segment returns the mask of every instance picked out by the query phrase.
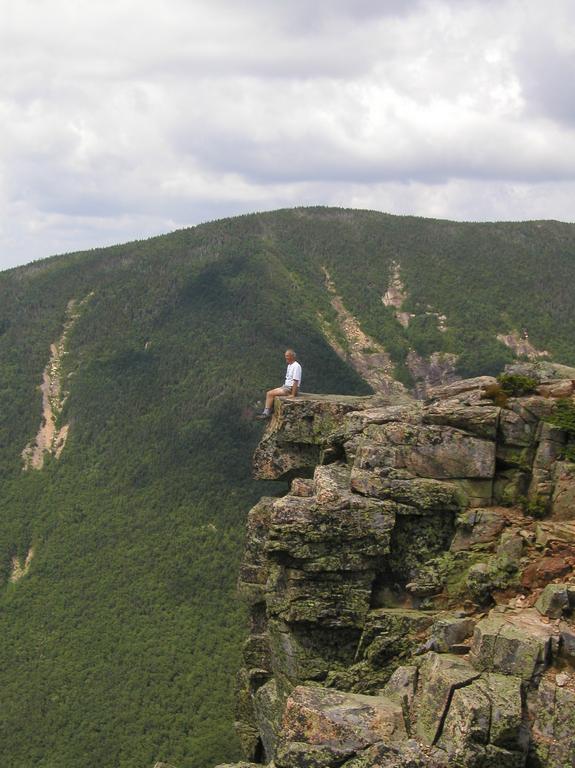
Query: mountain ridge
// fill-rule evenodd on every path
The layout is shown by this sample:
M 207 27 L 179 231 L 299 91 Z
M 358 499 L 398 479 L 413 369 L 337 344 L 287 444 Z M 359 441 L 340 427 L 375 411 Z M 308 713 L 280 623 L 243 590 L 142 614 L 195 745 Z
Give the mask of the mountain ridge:
M 283 376 L 283 349 L 294 345 L 303 363 L 306 390 L 367 396 L 372 390 L 349 363 L 350 351 L 325 284 L 325 266 L 345 307 L 364 332 L 386 350 L 404 387 L 415 383 L 406 362 L 412 348 L 425 361 L 435 354 L 458 354 L 462 374 L 498 368 L 515 358 L 495 335 L 527 327 L 531 343 L 567 364 L 574 362 L 575 226 L 558 224 L 466 225 L 339 209 L 314 208 L 245 215 L 134 243 L 57 257 L 0 273 L 0 623 L 5 641 L 0 651 L 0 733 L 4 751 L 22 765 L 140 766 L 162 759 L 180 766 L 207 766 L 239 755 L 232 733 L 233 674 L 238 666 L 244 611 L 235 601 L 234 588 L 243 538 L 243 514 L 263 492 L 249 477 L 249 464 L 261 432 L 252 418 L 264 391 Z M 43 469 L 23 472 L 21 452 L 37 433 L 42 412 L 41 377 L 50 358 L 50 345 L 62 335 L 69 301 L 93 294 L 67 338 L 61 379 L 68 393 L 57 423 L 70 426 L 60 458 L 46 454 Z M 382 300 L 388 288 L 392 261 L 398 261 L 406 292 L 404 311 L 416 316 L 405 329 Z M 15 583 L 10 582 L 15 557 L 22 564 L 33 546 L 28 572 Z M 341 356 L 329 344 L 318 314 L 341 346 Z M 438 330 L 436 317 L 425 312 L 445 314 L 447 331 Z M 286 484 L 278 483 L 268 493 L 283 493 Z

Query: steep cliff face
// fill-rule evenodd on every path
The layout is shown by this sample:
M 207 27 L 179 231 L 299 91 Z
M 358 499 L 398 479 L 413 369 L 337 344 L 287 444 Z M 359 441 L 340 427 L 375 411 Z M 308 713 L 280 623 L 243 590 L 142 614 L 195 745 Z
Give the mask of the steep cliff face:
M 254 456 L 255 475 L 262 478 L 291 480 L 291 491 L 282 498 L 263 498 L 249 513 L 246 549 L 239 578 L 239 588 L 250 608 L 250 631 L 239 676 L 236 726 L 247 760 L 283 768 L 399 766 L 567 766 L 575 759 L 575 625 L 571 613 L 575 602 L 575 465 L 571 462 L 575 440 L 574 370 L 545 369 L 533 391 L 519 397 L 509 396 L 491 376 L 437 387 L 426 402 L 393 404 L 380 399 L 310 396 L 277 400 L 275 414 Z

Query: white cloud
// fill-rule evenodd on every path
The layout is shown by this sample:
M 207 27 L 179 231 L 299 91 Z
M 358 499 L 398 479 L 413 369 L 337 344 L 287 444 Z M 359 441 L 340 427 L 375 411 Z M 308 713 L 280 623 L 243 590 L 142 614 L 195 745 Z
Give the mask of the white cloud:
M 575 106 L 569 89 L 575 72 L 575 9 L 569 0 L 555 0 L 544 7 L 536 0 L 387 0 L 294 0 L 290 2 L 211 0 L 100 0 L 6 0 L 0 35 L 0 266 L 5 266 L 54 253 L 146 236 L 219 216 L 303 204 L 333 204 L 463 219 L 575 218 L 570 202 L 575 182 Z

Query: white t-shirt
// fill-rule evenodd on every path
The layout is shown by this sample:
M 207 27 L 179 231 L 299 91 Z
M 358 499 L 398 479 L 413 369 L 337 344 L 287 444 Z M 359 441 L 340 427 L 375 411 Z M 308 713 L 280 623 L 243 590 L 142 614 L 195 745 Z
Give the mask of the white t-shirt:
M 302 373 L 302 369 L 300 364 L 296 361 L 295 361 L 287 366 L 286 375 L 284 386 L 291 389 L 293 384 L 294 380 L 298 382 L 299 386 L 301 386 Z

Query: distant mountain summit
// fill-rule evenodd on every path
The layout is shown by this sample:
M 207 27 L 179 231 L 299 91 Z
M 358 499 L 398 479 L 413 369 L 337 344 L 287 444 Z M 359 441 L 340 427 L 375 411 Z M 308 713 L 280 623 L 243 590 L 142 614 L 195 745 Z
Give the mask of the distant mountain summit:
M 321 207 L 286 210 L 222 220 L 140 242 L 50 258 L 0 274 L 0 680 L 0 732 L 4 752 L 14 765 L 50 764 L 80 768 L 152 765 L 157 760 L 197 768 L 239 758 L 239 747 L 232 730 L 234 674 L 239 665 L 245 611 L 234 595 L 247 511 L 262 494 L 261 484 L 250 479 L 250 459 L 262 432 L 254 417 L 266 389 L 283 381 L 285 348 L 294 347 L 303 365 L 307 392 L 379 396 L 408 404 L 460 378 L 500 372 L 506 364 L 531 361 L 575 366 L 575 226 L 556 222 L 469 224 Z M 285 481 L 267 486 L 267 494 L 285 493 Z

